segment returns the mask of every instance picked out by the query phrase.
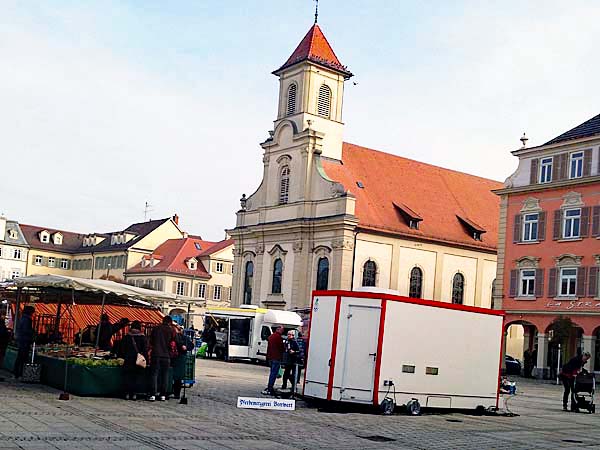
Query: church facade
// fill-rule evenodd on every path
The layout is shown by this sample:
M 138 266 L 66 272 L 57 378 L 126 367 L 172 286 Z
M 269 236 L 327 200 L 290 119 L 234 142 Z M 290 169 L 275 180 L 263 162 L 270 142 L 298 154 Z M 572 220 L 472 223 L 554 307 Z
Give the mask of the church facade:
M 234 240 L 234 272 L 231 305 L 252 304 L 265 307 L 299 310 L 309 307 L 312 290 L 370 287 L 396 290 L 402 295 L 491 308 L 492 288 L 495 276 L 499 200 L 490 190 L 503 186 L 497 182 L 427 164 L 344 142 L 342 120 L 344 83 L 353 75 L 338 59 L 319 26 L 315 23 L 286 62 L 272 73 L 279 77 L 278 115 L 268 139 L 263 142 L 263 180 L 252 195 L 242 197 L 235 228 L 228 231 Z

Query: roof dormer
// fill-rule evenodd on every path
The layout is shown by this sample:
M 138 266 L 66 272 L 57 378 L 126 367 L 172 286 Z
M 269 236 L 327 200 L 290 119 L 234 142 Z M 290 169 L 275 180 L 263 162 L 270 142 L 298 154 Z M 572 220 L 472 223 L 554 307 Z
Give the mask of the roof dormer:
M 419 229 L 419 223 L 424 219 L 420 215 L 413 210 L 407 206 L 401 203 L 397 202 L 392 202 L 396 210 L 404 220 L 409 227 L 409 228 L 417 230 Z
M 42 230 L 39 234 L 39 238 L 42 243 L 49 243 L 50 241 L 50 234 L 48 230 Z
M 189 270 L 197 270 L 198 265 L 198 261 L 195 257 L 191 257 L 186 260 L 186 263 Z
M 57 232 L 53 234 L 53 243 L 56 245 L 62 245 L 63 243 L 63 237 L 62 233 L 58 232 Z
M 464 226 L 468 233 L 472 236 L 474 240 L 481 241 L 483 233 L 487 233 L 485 229 L 468 218 L 457 215 L 459 222 Z

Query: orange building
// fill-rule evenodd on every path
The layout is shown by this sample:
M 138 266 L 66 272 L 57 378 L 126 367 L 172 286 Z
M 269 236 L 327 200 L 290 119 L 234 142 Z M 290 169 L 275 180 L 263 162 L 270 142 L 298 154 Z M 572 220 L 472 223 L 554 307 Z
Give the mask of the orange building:
M 520 159 L 516 172 L 508 178 L 503 189 L 496 191 L 501 197 L 497 284 L 495 296 L 496 307 L 506 310 L 506 327 L 522 326 L 524 333 L 524 350 L 535 351 L 535 375 L 541 378 L 555 375 L 555 370 L 568 358 L 579 352 L 588 351 L 593 355 L 587 370 L 600 367 L 600 302 L 599 283 L 600 261 L 600 114 L 541 146 L 527 147 L 525 137 L 521 149 L 511 152 Z

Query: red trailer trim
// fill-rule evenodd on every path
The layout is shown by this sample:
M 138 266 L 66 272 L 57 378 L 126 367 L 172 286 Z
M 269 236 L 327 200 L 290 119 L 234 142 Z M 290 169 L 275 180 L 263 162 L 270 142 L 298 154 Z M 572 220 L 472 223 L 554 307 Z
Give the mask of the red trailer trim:
M 478 313 L 482 314 L 503 316 L 506 313 L 502 310 L 495 310 L 471 306 L 454 304 L 438 301 L 419 299 L 406 297 L 383 293 L 373 292 L 332 290 L 330 291 L 313 291 L 313 296 L 330 296 L 364 298 L 378 298 L 393 301 L 416 304 L 440 308 L 463 311 Z
M 379 327 L 377 349 L 375 370 L 374 383 L 374 389 L 373 402 L 375 406 L 379 405 L 379 386 L 381 365 L 382 353 L 383 340 L 384 336 L 385 320 L 386 312 L 387 300 L 383 299 L 381 305 L 380 318 Z
M 333 333 L 331 347 L 330 363 L 328 383 L 327 392 L 327 400 L 332 400 L 332 393 L 334 376 L 335 366 L 335 362 L 337 350 L 337 344 L 339 321 L 339 317 L 341 305 L 341 296 L 338 295 L 336 301 L 335 316 L 334 320 Z
M 303 385 L 302 394 L 304 397 L 304 392 L 306 385 L 306 377 L 308 366 L 309 359 L 308 357 L 309 347 L 309 343 L 310 342 L 305 339 L 305 364 L 303 378 Z M 312 323 L 312 318 L 314 302 L 314 295 L 311 299 L 311 303 L 309 319 L 308 333 L 308 337 L 310 340 L 310 335 Z

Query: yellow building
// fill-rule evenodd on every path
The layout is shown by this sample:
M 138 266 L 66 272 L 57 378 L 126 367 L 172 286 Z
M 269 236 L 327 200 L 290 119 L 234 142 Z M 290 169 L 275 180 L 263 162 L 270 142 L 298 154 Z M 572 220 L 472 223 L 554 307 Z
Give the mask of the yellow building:
M 207 304 L 211 306 L 229 306 L 231 298 L 231 290 L 233 267 L 233 240 L 227 240 L 216 242 L 205 241 L 198 237 L 188 237 L 181 239 L 171 239 L 166 241 L 150 254 L 144 255 L 138 263 L 126 271 L 125 276 L 129 284 L 175 294 L 178 300 L 163 304 L 163 311 L 182 323 L 189 313 L 194 327 L 201 329 L 203 324 L 201 314 Z

